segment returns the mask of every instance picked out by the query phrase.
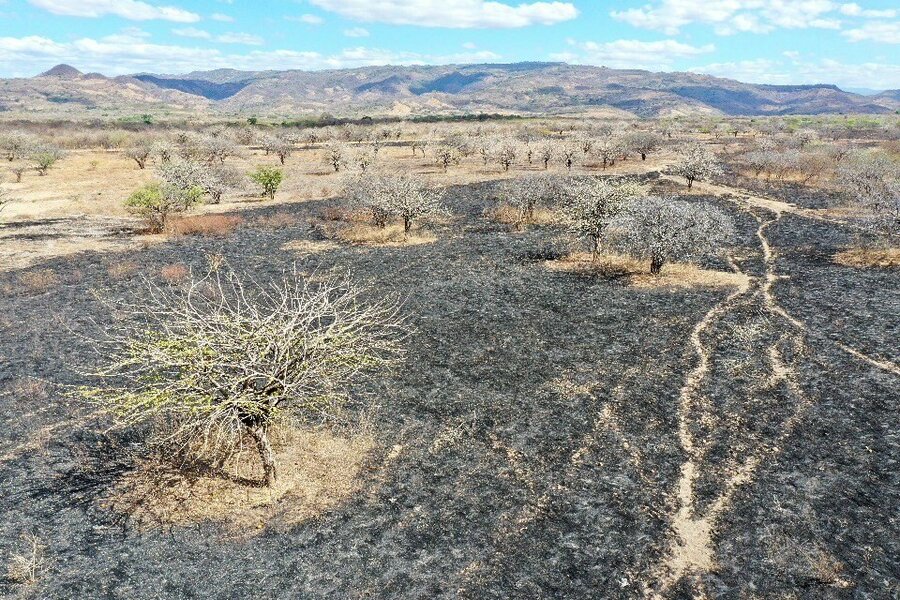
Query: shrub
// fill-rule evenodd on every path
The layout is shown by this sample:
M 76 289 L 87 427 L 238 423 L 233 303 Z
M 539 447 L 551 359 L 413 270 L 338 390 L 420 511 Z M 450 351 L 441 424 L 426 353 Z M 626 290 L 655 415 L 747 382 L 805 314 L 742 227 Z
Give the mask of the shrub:
M 435 160 L 443 169 L 446 172 L 451 165 L 458 165 L 461 161 L 461 155 L 457 147 L 447 144 L 442 144 L 437 149 L 435 153 Z
M 277 191 L 283 180 L 284 174 L 280 169 L 270 167 L 260 166 L 254 172 L 249 175 L 250 179 L 257 183 L 260 187 L 263 195 L 269 199 L 273 200 Z
M 691 260 L 716 251 L 734 235 L 734 225 L 732 219 L 722 212 L 709 204 L 694 204 L 666 198 L 649 197 L 634 201 L 613 223 L 614 239 L 630 255 L 639 259 L 650 259 L 652 274 L 659 274 L 665 262 Z
M 235 455 L 246 438 L 253 441 L 264 470 L 264 484 L 273 486 L 279 470 L 269 438 L 269 430 L 287 418 L 334 416 L 345 398 L 348 385 L 361 372 L 387 367 L 399 352 L 404 329 L 395 301 L 366 302 L 359 288 L 346 279 L 330 279 L 313 286 L 294 271 L 273 285 L 246 284 L 226 265 L 183 287 L 156 288 L 137 305 L 122 308 L 133 317 L 133 325 L 123 324 L 105 351 L 95 386 L 78 388 L 76 396 L 111 410 L 120 426 L 154 423 L 185 459 L 212 458 L 217 466 Z
M 140 144 L 129 148 L 126 152 L 126 157 L 127 157 L 135 161 L 141 170 L 145 169 L 146 163 L 153 151 L 153 146 L 146 143 Z
M 408 234 L 412 227 L 413 222 L 421 218 L 446 212 L 441 203 L 441 192 L 428 186 L 422 179 L 414 176 L 400 175 L 402 176 L 367 176 L 358 178 L 348 186 L 349 197 L 372 213 L 374 223 L 383 228 L 392 216 L 403 220 L 404 232 Z
M 721 169 L 714 155 L 702 145 L 698 143 L 692 143 L 681 154 L 679 161 L 675 164 L 674 169 L 675 173 L 682 176 L 687 180 L 689 190 L 695 180 L 703 180 L 713 176 L 721 172 Z
M 125 201 L 125 206 L 145 219 L 151 232 L 158 233 L 164 231 L 170 213 L 183 212 L 200 202 L 203 192 L 201 188 L 197 187 L 181 189 L 169 184 L 152 183 L 137 190 Z
M 612 182 L 593 179 L 570 179 L 567 186 L 568 201 L 563 210 L 569 225 L 570 231 L 576 236 L 588 238 L 591 244 L 592 258 L 596 259 L 603 241 L 605 232 L 615 218 L 623 212 L 629 202 L 643 195 L 644 190 L 640 185 L 630 182 Z
M 64 154 L 62 150 L 50 147 L 46 147 L 36 151 L 30 156 L 40 176 L 45 176 L 49 170 L 58 160 L 62 158 Z
M 900 234 L 900 165 L 887 154 L 869 151 L 854 153 L 840 167 L 837 174 L 838 180 L 849 194 L 853 202 L 868 213 L 867 223 L 870 230 L 890 243 L 894 242 Z

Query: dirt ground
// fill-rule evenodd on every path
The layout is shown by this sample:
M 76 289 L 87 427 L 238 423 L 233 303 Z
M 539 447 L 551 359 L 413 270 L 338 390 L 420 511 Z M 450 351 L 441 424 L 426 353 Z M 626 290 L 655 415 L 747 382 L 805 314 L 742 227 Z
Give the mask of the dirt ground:
M 27 553 L 30 533 L 40 540 L 42 560 L 36 582 L 0 578 L 0 595 L 24 598 L 733 598 L 886 599 L 900 596 L 900 436 L 898 401 L 900 289 L 896 267 L 859 268 L 833 259 L 856 240 L 852 226 L 808 211 L 818 204 L 718 182 L 688 192 L 680 181 L 649 177 L 648 186 L 688 201 L 709 201 L 735 218 L 737 237 L 727 256 L 705 259 L 696 270 L 674 268 L 667 277 L 694 278 L 696 285 L 646 285 L 647 273 L 547 267 L 574 250 L 564 226 L 548 223 L 516 231 L 484 216 L 501 170 L 473 161 L 436 178 L 449 186 L 446 201 L 452 217 L 427 228 L 429 244 L 377 246 L 324 239 L 308 222 L 340 204 L 335 177 L 310 150 L 291 157 L 285 187 L 274 205 L 231 198 L 211 211 L 239 210 L 243 220 L 225 235 L 136 238 L 118 233 L 108 247 L 81 246 L 70 251 L 38 251 L 0 276 L 0 453 L 0 561 Z M 244 536 L 218 518 L 159 519 L 147 527 L 146 512 L 122 510 L 122 486 L 148 465 L 134 432 L 115 432 L 64 394 L 93 359 L 86 337 L 117 322 L 104 302 L 143 293 L 141 275 L 171 286 L 218 255 L 262 282 L 296 266 L 307 274 L 349 269 L 373 297 L 395 292 L 415 327 L 406 358 L 389 376 L 358 382 L 348 411 L 368 428 L 316 432 L 316 445 L 338 476 L 327 501 L 302 504 L 302 519 L 279 515 L 250 499 L 267 520 Z M 33 176 L 18 188 L 25 201 L 3 216 L 6 253 L 59 222 L 58 244 L 71 238 L 75 222 L 127 228 L 118 202 L 147 175 L 110 152 L 103 198 L 93 198 L 91 172 L 72 167 L 101 159 L 71 155 L 44 179 Z M 608 173 L 657 171 L 668 164 L 664 154 L 654 162 L 627 161 Z M 422 172 L 436 169 L 397 148 L 401 168 Z M 184 483 L 178 480 L 171 497 L 183 499 Z M 323 477 L 305 462 L 302 477 Z M 268 160 L 254 154 L 241 159 L 248 165 Z

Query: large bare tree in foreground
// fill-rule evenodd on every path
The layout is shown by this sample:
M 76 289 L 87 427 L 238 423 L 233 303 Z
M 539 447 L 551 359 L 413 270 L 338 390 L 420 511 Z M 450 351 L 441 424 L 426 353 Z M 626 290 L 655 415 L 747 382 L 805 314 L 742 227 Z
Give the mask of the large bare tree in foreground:
M 154 424 L 166 444 L 173 444 L 184 457 L 212 459 L 219 466 L 240 450 L 245 440 L 252 440 L 262 464 L 266 486 L 276 482 L 277 465 L 268 434 L 273 425 L 288 417 L 334 417 L 350 381 L 361 371 L 386 367 L 398 355 L 405 328 L 395 301 L 367 302 L 361 298 L 361 289 L 345 278 L 310 284 L 296 272 L 286 273 L 281 280 L 268 285 L 244 281 L 229 268 L 221 267 L 182 287 L 160 287 L 150 284 L 145 304 L 124 307 L 126 322 L 98 344 L 104 363 L 94 374 L 98 384 L 78 389 L 77 395 L 110 410 L 120 425 Z

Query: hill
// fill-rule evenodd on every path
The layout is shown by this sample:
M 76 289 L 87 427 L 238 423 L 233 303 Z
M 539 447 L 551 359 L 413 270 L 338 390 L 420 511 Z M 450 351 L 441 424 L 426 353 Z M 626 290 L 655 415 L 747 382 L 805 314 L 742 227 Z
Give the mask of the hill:
M 751 84 L 695 73 L 668 73 L 552 63 L 421 66 L 389 66 L 323 71 L 240 71 L 227 69 L 178 75 L 141 74 L 110 79 L 91 74 L 87 77 L 69 65 L 61 65 L 35 78 L 0 81 L 0 108 L 43 111 L 52 105 L 71 104 L 77 107 L 115 108 L 164 106 L 171 109 L 209 110 L 238 114 L 294 115 L 327 112 L 345 115 L 449 114 L 467 112 L 545 113 L 577 113 L 602 109 L 644 117 L 658 117 L 694 113 L 739 116 L 804 114 L 887 113 L 900 109 L 896 91 L 868 97 L 842 90 L 832 84 L 782 86 Z

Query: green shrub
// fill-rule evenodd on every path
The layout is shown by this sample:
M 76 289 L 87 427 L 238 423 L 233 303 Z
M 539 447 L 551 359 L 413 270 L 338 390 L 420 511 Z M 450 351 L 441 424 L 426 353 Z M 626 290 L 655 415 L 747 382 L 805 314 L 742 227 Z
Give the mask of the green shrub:
M 271 167 L 267 167 L 262 166 L 248 176 L 262 188 L 262 194 L 270 200 L 274 199 L 276 192 L 283 180 L 284 176 L 283 172 L 279 169 Z

